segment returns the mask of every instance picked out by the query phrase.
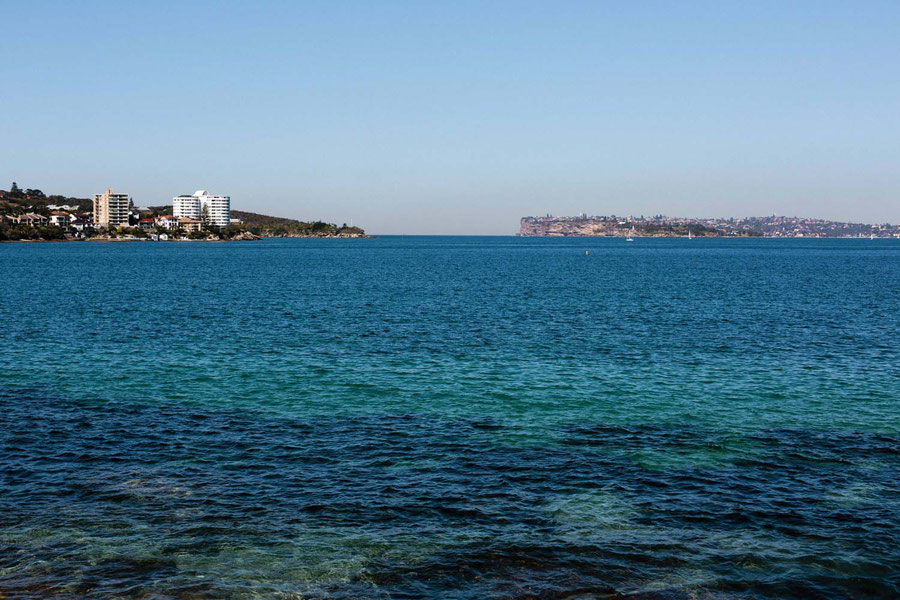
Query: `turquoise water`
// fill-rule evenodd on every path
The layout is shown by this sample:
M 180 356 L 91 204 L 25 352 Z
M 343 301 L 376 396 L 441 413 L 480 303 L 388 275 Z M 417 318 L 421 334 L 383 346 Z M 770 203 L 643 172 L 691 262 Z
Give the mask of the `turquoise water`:
M 369 240 L 266 240 L 258 243 L 0 244 L 0 443 L 4 494 L 0 501 L 0 589 L 7 597 L 236 598 L 584 598 L 629 595 L 642 598 L 889 597 L 899 594 L 900 534 L 900 240 L 735 240 L 386 237 Z

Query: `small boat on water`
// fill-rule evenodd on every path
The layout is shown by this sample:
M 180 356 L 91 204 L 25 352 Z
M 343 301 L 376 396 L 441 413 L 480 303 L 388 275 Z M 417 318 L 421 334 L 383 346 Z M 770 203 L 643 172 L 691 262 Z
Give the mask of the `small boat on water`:
M 632 242 L 634 241 L 633 237 L 632 237 L 635 232 L 635 229 L 633 225 L 631 234 L 627 237 L 625 241 L 628 242 Z

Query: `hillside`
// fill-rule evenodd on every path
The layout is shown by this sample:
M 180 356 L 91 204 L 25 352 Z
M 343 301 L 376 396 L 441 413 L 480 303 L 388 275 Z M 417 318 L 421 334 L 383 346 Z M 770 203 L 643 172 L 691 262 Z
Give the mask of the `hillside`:
M 0 190 L 0 213 L 15 214 L 30 212 L 47 215 L 51 210 L 48 206 L 56 206 L 65 205 L 73 207 L 76 212 L 91 212 L 93 208 L 93 201 L 89 198 L 78 198 L 55 194 L 47 196 L 41 189 L 22 189 L 14 181 L 9 191 Z
M 231 213 L 233 218 L 241 220 L 245 225 L 276 226 L 288 226 L 301 224 L 301 221 L 293 219 L 280 217 L 270 216 L 251 212 L 232 210 Z
M 279 217 L 246 211 L 232 210 L 231 214 L 232 218 L 241 220 L 241 224 L 231 226 L 223 234 L 233 233 L 239 231 L 246 231 L 266 237 L 358 237 L 365 236 L 365 232 L 362 228 L 349 226 L 345 224 L 339 226 L 335 224 L 320 221 L 308 222 L 283 217 Z M 164 214 L 171 211 L 171 206 L 148 207 L 153 214 Z
M 0 239 L 43 239 L 63 237 L 58 227 L 46 227 L 39 231 L 25 230 L 18 226 L 12 218 L 31 212 L 48 217 L 52 211 L 57 210 L 89 214 L 93 212 L 93 201 L 89 198 L 78 198 L 55 194 L 47 195 L 40 189 L 22 189 L 14 182 L 9 191 L 0 190 Z M 247 232 L 264 237 L 366 237 L 365 232 L 362 228 L 319 221 L 308 222 L 245 211 L 232 210 L 232 217 L 242 222 L 212 233 L 228 240 Z M 171 204 L 137 208 L 143 218 L 172 214 Z

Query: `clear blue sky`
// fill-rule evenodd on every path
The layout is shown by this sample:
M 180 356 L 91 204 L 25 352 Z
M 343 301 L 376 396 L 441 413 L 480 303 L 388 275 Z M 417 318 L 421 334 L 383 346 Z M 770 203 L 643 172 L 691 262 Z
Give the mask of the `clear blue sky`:
M 142 2 L 28 2 L 0 0 L 4 37 L 0 58 L 0 183 L 84 196 L 110 187 L 131 194 L 139 205 L 168 203 L 173 195 L 202 189 L 231 195 L 234 208 L 301 218 L 356 223 L 375 233 L 515 233 L 519 217 L 531 214 L 665 214 L 695 216 L 732 216 L 779 213 L 863 221 L 900 222 L 900 2 L 492 2 Z

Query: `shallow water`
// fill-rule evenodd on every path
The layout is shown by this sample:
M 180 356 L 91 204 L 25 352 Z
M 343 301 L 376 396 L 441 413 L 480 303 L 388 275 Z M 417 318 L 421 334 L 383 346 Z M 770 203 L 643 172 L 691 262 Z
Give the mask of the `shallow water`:
M 890 597 L 900 595 L 900 351 L 900 240 L 602 240 L 487 238 L 381 238 L 372 240 L 284 240 L 223 244 L 0 244 L 0 483 L 0 591 L 8 597 L 105 598 L 579 598 Z

